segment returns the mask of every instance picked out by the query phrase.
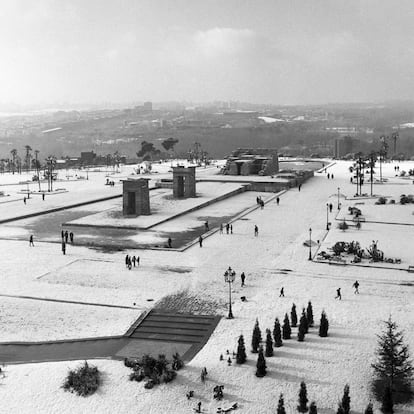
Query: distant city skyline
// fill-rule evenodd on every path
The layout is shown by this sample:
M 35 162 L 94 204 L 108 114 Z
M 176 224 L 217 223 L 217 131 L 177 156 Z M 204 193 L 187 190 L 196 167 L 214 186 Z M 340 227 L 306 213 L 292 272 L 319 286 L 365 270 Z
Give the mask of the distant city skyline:
M 119 103 L 151 101 L 155 102 L 176 101 L 199 102 L 236 101 L 279 105 L 286 104 L 315 104 L 349 102 L 376 102 L 411 99 L 414 95 L 414 76 L 412 72 L 414 61 L 414 24 L 414 3 L 409 0 L 396 1 L 389 0 L 333 1 L 229 0 L 225 1 L 211 0 L 126 0 L 119 2 L 100 0 L 71 0 L 64 2 L 56 0 L 3 0 L 0 12 L 0 50 L 2 63 L 0 70 L 0 103 L 13 103 L 19 105 L 37 105 L 66 102 L 70 105 L 110 102 Z

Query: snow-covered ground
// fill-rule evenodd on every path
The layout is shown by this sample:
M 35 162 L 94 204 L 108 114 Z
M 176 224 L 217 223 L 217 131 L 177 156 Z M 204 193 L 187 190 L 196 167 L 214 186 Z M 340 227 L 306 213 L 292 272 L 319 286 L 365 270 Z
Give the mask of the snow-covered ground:
M 139 252 L 143 267 L 129 271 L 124 266 L 124 252 L 108 254 L 73 245 L 65 257 L 54 244 L 42 243 L 31 249 L 27 242 L 0 240 L 1 261 L 0 293 L 130 306 L 135 301 L 137 309 L 136 315 L 133 310 L 97 310 L 93 307 L 37 301 L 36 306 L 46 306 L 34 312 L 23 299 L 6 298 L 3 302 L 11 312 L 2 312 L 3 331 L 1 340 L 51 339 L 56 333 L 55 323 L 59 320 L 61 329 L 75 337 L 123 333 L 127 324 L 151 303 L 147 299 L 157 299 L 166 294 L 187 289 L 194 295 L 217 298 L 218 303 L 226 303 L 229 294 L 222 274 L 230 264 L 238 274 L 233 289 L 233 320 L 222 319 L 209 341 L 173 383 L 145 391 L 142 383 L 128 382 L 128 370 L 118 361 L 94 361 L 104 373 L 104 382 L 97 394 L 85 399 L 64 392 L 60 387 L 69 368 L 76 367 L 77 362 L 48 363 L 31 365 L 8 366 L 0 390 L 3 411 L 24 413 L 82 413 L 94 411 L 101 413 L 188 413 L 200 400 L 206 412 L 215 413 L 218 406 L 224 406 L 231 401 L 238 401 L 240 413 L 274 413 L 279 393 L 284 392 L 287 413 L 295 412 L 300 381 L 306 381 L 309 399 L 317 401 L 320 413 L 334 413 L 346 383 L 350 383 L 352 411 L 362 412 L 372 398 L 369 389 L 377 334 L 390 314 L 405 332 L 406 341 L 414 353 L 414 298 L 412 274 L 398 270 L 334 266 L 308 261 L 308 248 L 302 246 L 312 227 L 312 239 L 331 245 L 346 236 L 364 238 L 365 244 L 375 239 L 386 254 L 414 264 L 411 238 L 412 226 L 363 223 L 361 230 L 342 232 L 333 226 L 326 239 L 326 203 L 336 203 L 338 190 L 351 199 L 356 187 L 349 182 L 348 162 L 338 162 L 327 170 L 336 177 L 329 181 L 324 173 L 318 174 L 303 185 L 300 193 L 296 187 L 280 196 L 280 206 L 270 200 L 263 210 L 257 209 L 233 223 L 234 234 L 214 234 L 204 241 L 203 248 L 196 245 L 184 252 L 144 250 Z M 236 350 L 238 335 L 243 334 L 249 352 L 254 321 L 258 317 L 263 337 L 267 328 L 272 329 L 275 317 L 282 318 L 295 302 L 299 310 L 312 300 L 316 323 L 323 308 L 330 322 L 330 337 L 320 339 L 314 327 L 303 342 L 285 341 L 282 348 L 275 349 L 275 356 L 267 359 L 268 375 L 261 379 L 254 377 L 256 356 L 248 352 L 248 364 L 227 366 L 218 356 Z M 396 196 L 403 193 L 408 194 L 406 181 L 394 178 L 394 164 L 385 164 L 382 173 L 391 180 L 386 184 L 374 184 L 374 194 Z M 224 384 L 224 401 L 216 402 L 212 397 L 213 386 Z M 362 214 L 379 216 L 378 210 L 398 207 L 369 205 Z M 199 378 L 203 366 L 209 370 L 208 380 L 203 384 Z M 398 407 L 397 413 L 414 412 L 412 404 Z M 361 295 L 353 295 L 352 283 L 358 278 Z M 400 170 L 414 168 L 414 162 L 399 163 Z M 343 301 L 334 300 L 337 287 L 342 287 Z M 243 270 L 246 274 L 246 286 L 241 288 L 239 276 Z M 188 401 L 185 396 L 188 390 L 195 390 L 195 399 Z M 227 309 L 223 306 L 216 311 L 226 316 Z M 259 227 L 259 237 L 254 237 L 254 224 Z M 277 297 L 283 285 L 286 297 Z M 50 313 L 55 313 L 50 322 L 45 321 Z M 239 301 L 242 294 L 248 298 L 246 302 Z M 107 319 L 103 321 L 100 312 L 104 312 Z M 335 224 L 333 212 L 329 220 Z M 370 192 L 367 184 L 362 191 Z M 74 313 L 75 306 L 83 309 Z M 97 327 L 90 327 L 94 319 Z

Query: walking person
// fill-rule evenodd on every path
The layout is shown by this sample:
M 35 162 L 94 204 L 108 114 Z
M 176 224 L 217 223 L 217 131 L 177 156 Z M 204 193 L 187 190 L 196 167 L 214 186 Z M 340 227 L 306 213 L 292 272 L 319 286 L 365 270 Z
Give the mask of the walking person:
M 231 223 L 230 228 L 230 233 L 233 234 L 233 226 Z
M 45 193 L 42 193 L 42 201 L 46 200 L 45 199 Z
M 136 259 L 135 254 L 132 258 L 133 267 L 136 267 Z
M 329 205 L 329 211 L 332 212 L 333 206 L 333 205 L 331 202 Z
M 65 243 L 68 243 L 69 234 L 67 230 L 66 230 L 64 235 L 65 237 Z
M 298 189 L 299 193 L 301 190 L 301 188 L 302 184 L 299 184 Z
M 203 239 L 201 235 L 199 237 L 199 246 L 202 247 Z
M 74 240 L 74 236 L 73 232 L 70 232 L 69 235 L 70 243 L 73 244 Z
M 281 198 L 277 197 L 276 200 L 277 205 L 279 205 L 280 199 Z
M 63 239 L 62 244 L 62 251 L 63 255 L 66 255 L 66 243 Z
M 132 260 L 130 256 L 128 258 L 128 270 L 131 270 L 132 268 Z
M 330 179 L 330 173 L 327 174 L 327 179 Z
M 125 258 L 125 266 L 128 267 L 129 257 L 128 253 Z
M 254 236 L 257 237 L 258 235 L 258 227 L 256 224 L 254 227 Z
M 172 248 L 172 239 L 170 238 L 168 238 L 168 248 Z
M 280 293 L 279 297 L 285 297 L 284 292 L 284 287 L 282 287 L 280 291 Z
M 336 295 L 335 299 L 339 299 L 340 301 L 342 299 L 341 294 L 341 288 L 338 288 L 337 291 L 337 297 Z
M 245 279 L 246 277 L 244 272 L 242 272 L 241 275 L 241 287 L 245 286 Z
M 62 242 L 64 239 L 64 232 L 62 229 L 61 234 Z
M 26 198 L 25 196 L 23 200 L 25 205 L 26 205 Z
M 34 235 L 30 235 L 29 242 L 29 246 L 30 246 L 34 247 L 33 236 Z
M 229 233 L 230 226 L 227 222 L 226 227 L 226 234 L 230 234 Z
M 220 227 L 219 233 L 222 234 L 223 234 L 223 225 L 221 222 Z
M 137 266 L 141 265 L 140 264 L 140 256 L 137 256 L 136 259 Z
M 359 284 L 358 280 L 356 280 L 353 285 L 354 289 L 355 289 L 354 294 L 359 294 Z
M 207 220 L 205 223 L 205 231 L 208 232 L 209 230 L 209 224 Z

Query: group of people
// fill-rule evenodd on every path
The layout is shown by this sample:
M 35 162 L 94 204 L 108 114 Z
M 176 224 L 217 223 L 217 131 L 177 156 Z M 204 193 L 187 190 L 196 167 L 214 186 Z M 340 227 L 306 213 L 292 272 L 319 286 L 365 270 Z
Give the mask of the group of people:
M 262 196 L 258 196 L 256 199 L 257 205 L 260 205 L 261 209 L 265 208 L 264 207 L 264 202 L 261 197 Z
M 226 234 L 233 234 L 233 225 L 228 223 L 225 226 L 226 230 Z M 224 230 L 223 224 L 220 224 L 220 234 L 223 234 L 223 228 Z
M 359 294 L 359 283 L 357 279 L 353 284 L 352 286 L 354 289 L 354 294 Z M 335 291 L 337 291 L 337 295 L 336 295 L 335 299 L 341 300 L 342 298 L 341 292 L 341 288 L 339 288 Z
M 125 264 L 129 271 L 130 269 L 131 271 L 132 267 L 140 266 L 140 257 L 138 256 L 130 256 L 127 254 L 125 258 Z
M 327 175 L 327 179 L 334 179 L 334 177 L 333 173 L 328 173 Z
M 71 244 L 74 244 L 74 233 L 72 232 L 69 233 L 66 229 L 66 231 L 62 230 L 61 233 L 61 246 L 63 255 L 67 254 L 66 253 L 66 246 L 68 242 L 69 240 Z

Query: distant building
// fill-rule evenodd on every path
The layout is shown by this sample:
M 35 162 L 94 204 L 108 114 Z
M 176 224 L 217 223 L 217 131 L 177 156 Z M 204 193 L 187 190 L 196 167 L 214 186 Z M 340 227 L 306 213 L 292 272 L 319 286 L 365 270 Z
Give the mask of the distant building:
M 152 111 L 153 107 L 152 109 L 152 102 L 148 101 L 146 102 L 144 102 L 143 107 L 145 111 Z
M 347 136 L 336 138 L 334 142 L 334 158 L 341 158 L 350 153 L 354 152 L 355 143 L 355 139 L 348 135 Z
M 233 153 L 227 159 L 226 165 L 222 169 L 221 173 L 225 175 L 261 175 L 263 176 L 275 174 L 279 171 L 278 156 L 278 152 L 276 149 L 262 148 L 240 148 L 232 152 Z
M 88 151 L 84 152 L 81 152 L 80 162 L 84 165 L 89 165 L 94 164 L 96 156 L 96 152 L 95 154 L 94 151 Z

